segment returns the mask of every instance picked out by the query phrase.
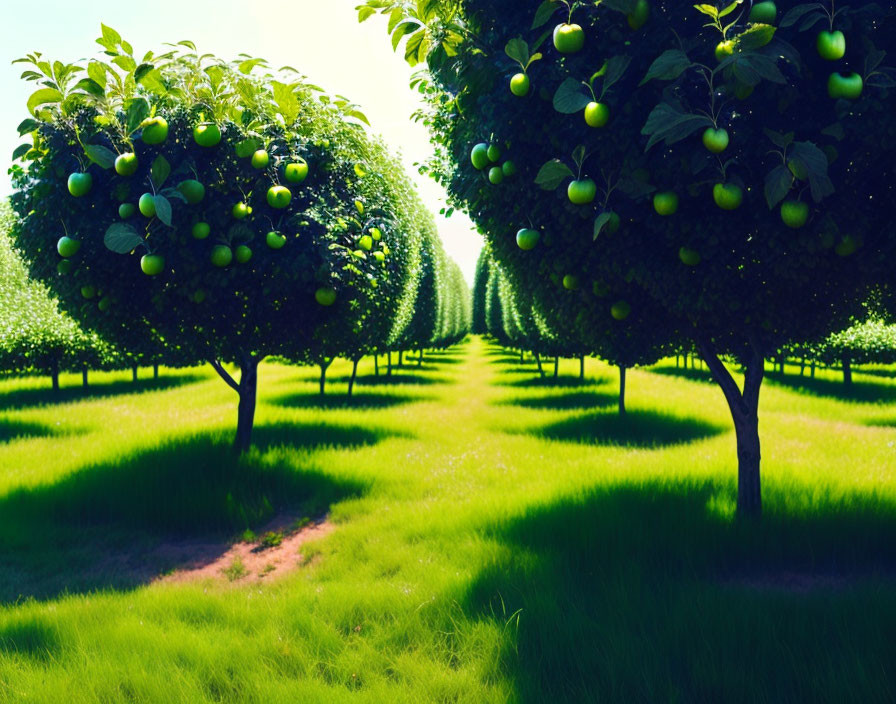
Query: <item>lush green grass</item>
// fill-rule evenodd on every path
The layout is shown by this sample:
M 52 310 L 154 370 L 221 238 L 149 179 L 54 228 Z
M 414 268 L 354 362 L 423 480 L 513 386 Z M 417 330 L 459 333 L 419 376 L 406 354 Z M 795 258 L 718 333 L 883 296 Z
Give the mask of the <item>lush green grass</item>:
M 733 434 L 721 394 L 699 371 L 676 370 L 673 364 L 629 374 L 629 418 L 615 417 L 615 371 L 589 360 L 589 386 L 577 385 L 578 361 L 563 361 L 559 384 L 534 380 L 534 369 L 476 339 L 384 378 L 365 359 L 355 400 L 344 399 L 347 364 L 334 364 L 325 401 L 316 397 L 314 372 L 266 364 L 262 369 L 256 452 L 237 462 L 228 450 L 237 397 L 207 371 L 172 372 L 134 387 L 123 374 L 96 375 L 97 397 L 70 390 L 56 403 L 41 380 L 3 381 L 0 393 L 0 702 L 399 702 L 780 701 L 881 702 L 896 699 L 896 665 L 892 644 L 896 620 L 896 380 L 886 375 L 857 374 L 857 391 L 843 392 L 833 372 L 820 372 L 815 381 L 771 377 L 762 397 L 766 514 L 760 525 L 734 522 Z M 329 510 L 338 528 L 308 550 L 309 565 L 278 582 L 250 586 L 223 582 L 189 585 L 149 583 L 174 565 L 152 562 L 153 547 L 172 536 L 237 535 L 281 509 L 312 516 Z

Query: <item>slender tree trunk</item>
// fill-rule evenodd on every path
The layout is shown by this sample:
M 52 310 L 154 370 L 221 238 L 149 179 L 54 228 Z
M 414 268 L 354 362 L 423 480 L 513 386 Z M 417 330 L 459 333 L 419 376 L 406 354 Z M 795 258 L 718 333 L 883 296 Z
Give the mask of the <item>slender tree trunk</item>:
M 399 350 L 398 361 L 398 366 L 400 369 L 403 365 L 403 350 Z
M 559 369 L 559 356 L 555 356 L 554 373 L 554 377 L 555 381 L 558 377 Z
M 742 391 L 738 386 L 720 359 L 712 343 L 703 339 L 699 345 L 704 359 L 724 394 L 730 409 L 736 433 L 738 464 L 738 493 L 737 506 L 738 516 L 742 518 L 755 518 L 760 516 L 762 511 L 760 466 L 761 462 L 761 451 L 758 413 L 760 392 L 765 370 L 765 360 L 756 341 L 751 344 L 753 350 L 749 360 L 745 360 L 744 369 L 745 379 Z
M 676 368 L 679 368 L 680 366 L 680 360 L 679 355 L 676 355 L 675 358 L 676 364 Z
M 375 376 L 379 376 L 378 358 L 378 354 L 374 354 L 375 372 Z
M 579 376 L 580 382 L 584 382 L 585 378 L 585 357 L 583 354 L 580 358 L 580 374 Z
M 816 370 L 816 363 L 814 360 L 811 364 L 810 369 L 810 375 L 813 380 L 815 378 Z
M 800 363 L 800 376 L 803 377 L 805 372 L 806 362 L 806 361 L 805 357 L 802 357 Z
M 625 396 L 626 394 L 626 374 L 627 370 L 625 366 L 621 365 L 619 367 L 619 402 L 618 407 L 620 416 L 626 414 Z
M 320 378 L 319 382 L 320 392 L 320 396 L 325 396 L 326 375 L 328 367 L 331 365 L 335 358 L 335 357 L 328 361 L 325 359 L 318 365 L 320 369 Z
M 852 374 L 851 361 L 848 357 L 844 357 L 842 361 L 842 367 L 843 371 L 844 383 L 847 386 L 851 386 L 853 379 Z
M 160 379 L 159 378 L 159 364 L 154 362 L 153 367 L 153 378 L 156 380 Z
M 51 371 L 51 380 L 52 388 L 54 392 L 59 392 L 60 388 L 59 379 L 59 372 L 58 365 L 54 365 L 53 369 Z
M 352 397 L 353 389 L 357 375 L 357 371 L 359 360 L 354 358 L 352 372 L 348 386 L 348 397 Z
M 392 355 L 390 350 L 387 354 L 387 377 L 391 377 L 392 373 Z
M 241 372 L 239 383 L 227 372 L 217 359 L 211 358 L 207 360 L 219 375 L 239 395 L 237 428 L 233 448 L 239 456 L 250 449 L 256 407 L 257 391 L 257 375 L 258 365 L 262 359 L 245 354 L 241 359 Z
M 425 351 L 422 345 L 419 351 L 418 366 L 419 367 L 423 365 L 424 359 Z
M 683 367 L 686 371 L 688 368 L 688 356 L 689 355 L 685 354 L 681 357 L 683 357 Z
M 89 386 L 88 373 L 88 369 L 83 367 L 82 372 L 82 384 L 83 388 L 87 389 Z
M 521 347 L 519 353 L 520 351 L 520 357 L 519 362 L 520 364 L 524 364 L 524 351 L 522 347 Z
M 781 357 L 779 361 L 779 366 L 780 364 L 779 370 L 782 377 L 785 373 L 785 365 L 786 359 L 785 357 Z
M 545 377 L 545 371 L 544 371 L 539 352 L 534 352 L 534 356 L 536 361 L 539 374 L 542 379 L 546 378 Z

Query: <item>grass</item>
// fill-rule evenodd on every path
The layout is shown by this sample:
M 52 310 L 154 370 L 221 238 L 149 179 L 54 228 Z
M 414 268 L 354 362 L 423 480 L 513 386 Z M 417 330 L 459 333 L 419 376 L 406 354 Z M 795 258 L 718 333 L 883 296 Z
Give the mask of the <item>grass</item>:
M 535 368 L 475 338 L 462 346 L 375 378 L 372 360 L 363 360 L 354 401 L 344 399 L 347 363 L 334 363 L 325 401 L 317 399 L 315 372 L 268 364 L 262 367 L 256 451 L 238 461 L 227 450 L 235 417 L 235 394 L 207 371 L 165 372 L 160 384 L 132 388 L 125 375 L 95 374 L 97 394 L 65 396 L 56 403 L 34 378 L 0 383 L 0 701 L 57 702 L 521 702 L 886 702 L 896 698 L 892 637 L 896 625 L 896 379 L 857 371 L 858 394 L 837 391 L 837 373 L 818 370 L 816 383 L 773 375 L 762 394 L 766 517 L 757 526 L 732 520 L 735 485 L 733 433 L 721 393 L 696 372 L 684 376 L 671 364 L 629 373 L 628 419 L 614 415 L 615 370 L 589 359 L 586 386 L 578 384 L 578 360 L 562 360 L 560 379 L 537 380 Z M 236 578 L 200 584 L 153 584 L 172 564 L 146 564 L 154 546 L 171 536 L 263 536 L 262 525 L 283 509 L 307 521 L 328 512 L 337 527 L 330 535 L 302 548 L 306 567 L 282 579 L 249 585 Z

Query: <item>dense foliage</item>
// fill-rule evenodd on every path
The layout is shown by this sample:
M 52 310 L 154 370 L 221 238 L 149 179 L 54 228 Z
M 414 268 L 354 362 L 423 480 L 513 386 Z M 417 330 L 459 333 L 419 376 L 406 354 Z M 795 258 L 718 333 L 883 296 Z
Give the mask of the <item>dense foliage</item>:
M 871 3 L 813 3 L 777 8 L 774 3 L 688 4 L 649 0 L 605 0 L 601 2 L 468 0 L 428 4 L 442 8 L 442 21 L 464 28 L 455 43 L 432 42 L 427 73 L 416 78 L 431 107 L 423 116 L 440 150 L 430 169 L 480 227 L 513 284 L 532 293 L 550 323 L 587 330 L 597 351 L 612 360 L 620 353 L 646 358 L 683 337 L 696 345 L 725 393 L 737 429 L 741 512 L 760 512 L 758 405 L 764 359 L 782 347 L 842 329 L 860 310 L 868 278 L 891 236 L 887 230 L 896 130 L 892 120 L 894 71 L 886 65 L 886 48 L 894 45 L 894 11 Z M 741 390 L 720 359 L 730 354 L 745 368 L 746 382 Z M 521 228 L 536 232 L 518 245 L 516 235 Z
M 257 363 L 270 354 L 303 361 L 341 354 L 353 357 L 399 339 L 414 307 L 424 239 L 443 258 L 440 242 L 399 164 L 360 125 L 365 118 L 349 101 L 324 94 L 288 66 L 274 73 L 262 59 L 245 57 L 231 63 L 198 52 L 192 42 L 181 42 L 162 54 L 138 54 L 117 32 L 103 25 L 101 57 L 72 64 L 52 63 L 36 52 L 21 60 L 29 66 L 23 77 L 40 85 L 27 103 L 32 115 L 19 128 L 33 140 L 15 152 L 23 161 L 14 167 L 15 240 L 29 262 L 32 276 L 48 284 L 69 314 L 127 353 L 149 353 L 160 349 L 188 361 L 208 360 L 241 397 L 237 449 L 247 449 L 254 415 Z M 232 361 L 242 368 L 239 382 L 222 366 Z

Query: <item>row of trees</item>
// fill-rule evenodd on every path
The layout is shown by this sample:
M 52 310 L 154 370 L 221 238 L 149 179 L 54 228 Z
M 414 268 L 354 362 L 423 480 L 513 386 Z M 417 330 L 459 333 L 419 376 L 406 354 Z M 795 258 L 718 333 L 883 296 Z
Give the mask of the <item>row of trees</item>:
M 523 8 L 513 0 L 436 0 L 423 16 L 403 3 L 369 0 L 360 10 L 362 18 L 386 12 L 396 45 L 406 35 L 405 58 L 428 66 L 414 80 L 430 107 L 420 115 L 431 130 L 437 153 L 428 170 L 449 189 L 454 205 L 470 213 L 516 291 L 527 291 L 552 329 L 567 340 L 572 329 L 587 337 L 586 347 L 617 364 L 653 359 L 664 349 L 698 349 L 728 402 L 737 438 L 739 515 L 761 513 L 759 399 L 766 361 L 782 349 L 815 342 L 861 318 L 870 290 L 894 285 L 891 262 L 896 242 L 891 211 L 896 133 L 892 123 L 896 71 L 887 64 L 886 48 L 896 45 L 895 10 L 873 2 L 799 4 L 780 14 L 774 4 L 743 1 L 693 5 L 655 0 L 606 0 L 596 3 L 549 0 Z M 744 371 L 744 384 L 739 386 L 726 362 L 730 358 Z M 843 32 L 845 42 L 833 42 L 819 30 Z
M 240 397 L 235 448 L 242 453 L 250 446 L 255 412 L 258 364 L 269 355 L 326 368 L 336 355 L 356 360 L 365 354 L 449 344 L 465 335 L 469 322 L 469 293 L 442 249 L 434 223 L 400 164 L 364 128 L 367 119 L 347 99 L 326 95 L 289 66 L 273 72 L 263 59 L 244 57 L 230 63 L 200 52 L 187 40 L 160 53 L 138 54 L 116 31 L 103 25 L 100 56 L 67 65 L 32 53 L 20 61 L 28 66 L 22 77 L 38 84 L 27 104 L 31 115 L 18 130 L 30 139 L 15 152 L 12 240 L 27 263 L 31 277 L 48 287 L 64 313 L 117 349 L 192 365 L 206 360 Z M 228 362 L 240 368 L 238 378 L 227 369 Z

